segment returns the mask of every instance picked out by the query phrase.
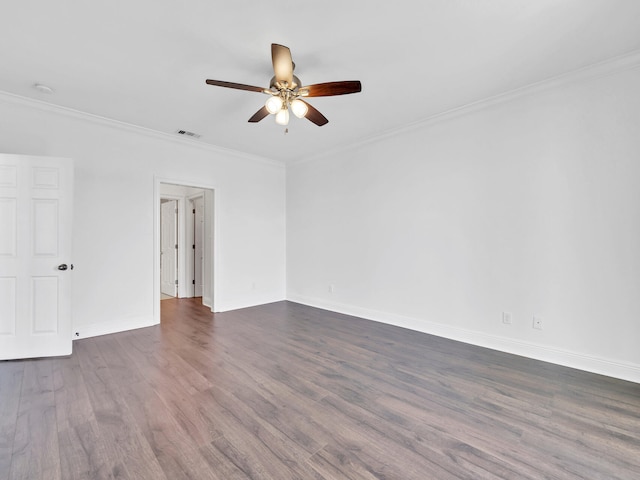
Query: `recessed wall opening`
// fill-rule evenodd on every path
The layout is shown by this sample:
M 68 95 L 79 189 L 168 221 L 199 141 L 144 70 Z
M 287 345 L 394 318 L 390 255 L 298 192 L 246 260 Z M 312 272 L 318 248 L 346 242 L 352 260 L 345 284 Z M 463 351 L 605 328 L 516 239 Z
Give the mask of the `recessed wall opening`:
M 214 260 L 213 226 L 214 222 L 214 189 L 161 181 L 157 183 L 156 199 L 157 211 L 157 223 L 155 243 L 157 268 L 156 275 L 157 304 L 161 307 L 164 300 L 199 297 L 204 305 L 209 306 L 213 312 Z

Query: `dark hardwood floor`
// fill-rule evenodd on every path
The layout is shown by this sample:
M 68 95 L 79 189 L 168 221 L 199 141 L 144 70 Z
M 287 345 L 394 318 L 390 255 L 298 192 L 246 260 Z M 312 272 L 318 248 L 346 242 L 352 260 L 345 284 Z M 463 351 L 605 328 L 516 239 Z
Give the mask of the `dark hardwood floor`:
M 640 385 L 509 355 L 369 321 L 286 302 L 212 315 L 194 299 L 163 300 L 161 326 L 76 341 L 71 358 L 0 362 L 0 480 L 71 479 L 313 479 L 640 479 Z

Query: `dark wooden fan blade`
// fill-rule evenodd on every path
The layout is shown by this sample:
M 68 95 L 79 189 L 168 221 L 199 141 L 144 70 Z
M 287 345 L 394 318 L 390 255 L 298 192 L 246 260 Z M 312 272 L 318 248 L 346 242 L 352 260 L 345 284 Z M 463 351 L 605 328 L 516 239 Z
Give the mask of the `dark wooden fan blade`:
M 360 81 L 339 81 L 335 82 L 330 82 L 311 85 L 303 87 L 300 90 L 301 95 L 307 97 L 333 96 L 356 93 L 360 92 L 362 88 Z
M 236 89 L 250 91 L 258 92 L 262 93 L 265 89 L 260 87 L 243 84 L 238 83 L 206 79 L 206 83 L 210 85 L 218 86 Z
M 287 86 L 291 88 L 293 84 L 293 63 L 290 50 L 288 47 L 277 44 L 271 44 L 272 60 L 275 78 L 282 86 Z
M 308 109 L 305 117 L 312 122 L 319 126 L 322 126 L 328 123 L 328 119 L 314 107 L 310 104 L 301 100 L 304 104 L 305 103 Z
M 266 107 L 267 106 L 264 106 L 254 114 L 247 122 L 256 123 L 260 121 L 270 114 L 269 113 Z

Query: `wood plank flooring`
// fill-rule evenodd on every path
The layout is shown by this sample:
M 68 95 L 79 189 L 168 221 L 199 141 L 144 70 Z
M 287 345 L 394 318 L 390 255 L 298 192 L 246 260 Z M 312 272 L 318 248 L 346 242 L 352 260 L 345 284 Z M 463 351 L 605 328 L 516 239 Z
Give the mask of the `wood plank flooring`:
M 0 480 L 185 479 L 233 480 L 238 479 L 387 479 L 640 479 L 640 385 L 569 369 L 288 302 L 283 302 L 213 315 L 195 299 L 174 299 L 162 301 L 162 325 L 118 334 L 75 341 L 73 356 L 64 358 L 0 362 Z

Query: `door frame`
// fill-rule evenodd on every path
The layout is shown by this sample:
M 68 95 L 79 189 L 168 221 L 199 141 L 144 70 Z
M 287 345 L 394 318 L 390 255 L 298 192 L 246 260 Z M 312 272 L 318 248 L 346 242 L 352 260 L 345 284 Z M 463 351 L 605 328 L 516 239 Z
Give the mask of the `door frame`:
M 215 260 L 220 258 L 219 225 L 219 190 L 215 185 L 204 183 L 194 180 L 182 178 L 171 178 L 154 176 L 153 198 L 154 226 L 154 238 L 153 242 L 154 256 L 153 301 L 153 314 L 155 323 L 160 323 L 160 304 L 161 300 L 160 287 L 160 198 L 169 198 L 169 195 L 160 195 L 160 184 L 171 184 L 202 189 L 211 193 L 211 198 L 208 202 L 205 194 L 205 210 L 212 213 L 212 217 L 207 213 L 210 220 L 209 227 L 211 231 L 205 233 L 205 280 L 203 296 L 203 304 L 210 308 L 212 312 L 217 311 L 215 307 L 219 302 L 220 295 L 219 276 L 219 266 L 220 262 Z M 211 275 L 206 275 L 207 266 Z M 180 213 L 180 205 L 178 208 Z

